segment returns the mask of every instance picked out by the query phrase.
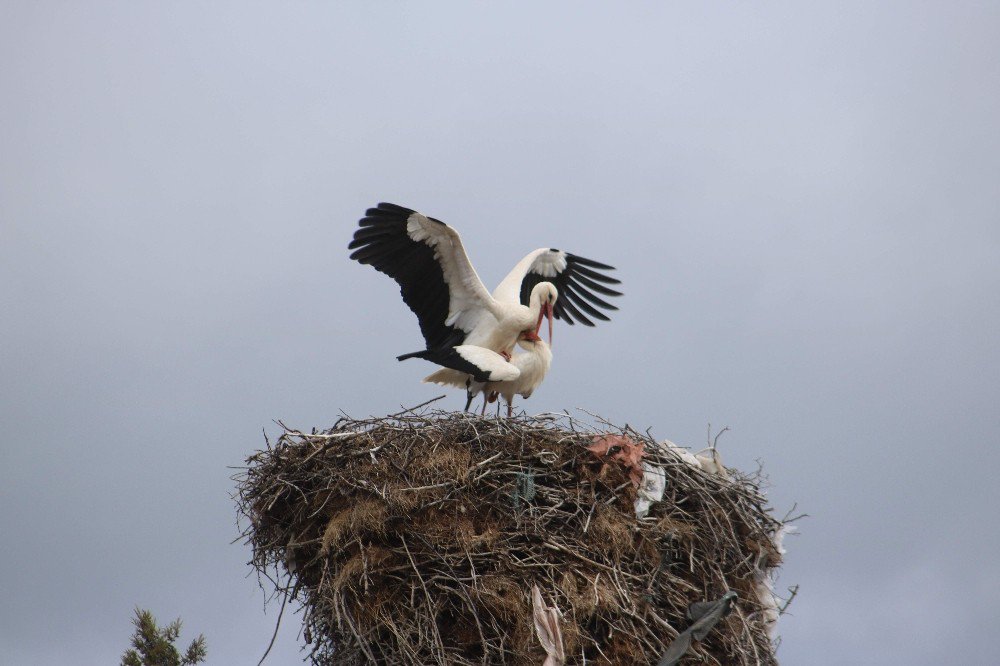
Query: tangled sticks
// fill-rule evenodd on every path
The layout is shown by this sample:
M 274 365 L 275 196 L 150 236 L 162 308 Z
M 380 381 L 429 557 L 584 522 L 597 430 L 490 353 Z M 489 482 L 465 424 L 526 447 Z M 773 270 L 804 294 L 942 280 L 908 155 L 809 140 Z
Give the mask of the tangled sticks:
M 737 593 L 733 611 L 687 653 L 707 664 L 774 664 L 767 607 L 758 602 L 759 581 L 781 562 L 773 538 L 781 524 L 771 516 L 755 480 L 730 471 L 730 479 L 702 471 L 645 435 L 605 423 L 596 430 L 564 415 L 498 420 L 463 414 L 428 411 L 367 420 L 342 419 L 328 432 L 306 433 L 286 429 L 276 443 L 253 455 L 237 478 L 239 509 L 256 570 L 304 609 L 305 634 L 314 664 L 541 664 L 547 657 L 573 664 L 655 664 L 690 622 L 686 613 L 692 603 Z M 643 462 L 659 467 L 666 476 L 666 492 L 643 519 L 636 519 L 634 469 L 587 449 L 607 434 L 643 444 Z M 535 630 L 540 599 L 547 619 Z

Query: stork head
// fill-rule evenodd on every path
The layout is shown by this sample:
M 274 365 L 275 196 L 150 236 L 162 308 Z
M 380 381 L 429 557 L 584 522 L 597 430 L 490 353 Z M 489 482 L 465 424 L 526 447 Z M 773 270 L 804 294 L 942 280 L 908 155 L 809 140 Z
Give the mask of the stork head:
M 558 291 L 553 283 L 547 281 L 538 283 L 532 290 L 529 303 L 529 307 L 533 310 L 538 307 L 538 318 L 535 329 L 536 336 L 541 327 L 543 318 L 547 318 L 549 326 L 549 343 L 551 346 L 552 340 L 554 305 L 558 297 Z
M 533 329 L 529 329 L 521 332 L 518 337 L 517 341 L 517 345 L 526 351 L 531 352 L 535 350 L 537 345 L 544 344 L 544 342 Z
M 529 329 L 521 332 L 517 341 L 522 347 L 532 347 L 537 343 L 542 341 L 542 340 L 535 331 Z

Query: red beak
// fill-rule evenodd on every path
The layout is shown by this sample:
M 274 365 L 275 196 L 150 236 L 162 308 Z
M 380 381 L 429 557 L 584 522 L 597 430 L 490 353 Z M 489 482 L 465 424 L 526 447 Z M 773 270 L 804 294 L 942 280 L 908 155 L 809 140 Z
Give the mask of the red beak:
M 521 338 L 528 341 L 537 342 L 542 340 L 535 332 L 528 330 L 521 333 Z
M 544 303 L 541 307 L 535 331 L 536 336 L 540 329 L 544 317 L 548 317 L 549 344 L 552 345 L 553 321 L 553 306 L 549 303 Z
M 551 347 L 552 343 L 553 331 L 553 306 L 548 303 L 547 308 L 548 325 L 549 339 L 549 346 Z

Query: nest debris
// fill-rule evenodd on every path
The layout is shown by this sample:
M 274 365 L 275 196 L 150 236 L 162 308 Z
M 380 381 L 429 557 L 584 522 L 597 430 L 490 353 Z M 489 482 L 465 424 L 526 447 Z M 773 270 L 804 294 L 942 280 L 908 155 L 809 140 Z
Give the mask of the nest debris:
M 311 662 L 323 666 L 355 664 L 541 664 L 546 657 L 532 621 L 532 587 L 537 585 L 547 603 L 561 611 L 561 636 L 567 664 L 655 664 L 673 640 L 691 623 L 686 614 L 690 604 L 736 591 L 734 610 L 702 641 L 695 644 L 682 662 L 723 665 L 776 664 L 769 634 L 773 611 L 758 601 L 759 581 L 781 562 L 773 539 L 782 524 L 769 513 L 758 479 L 730 470 L 728 479 L 697 469 L 642 433 L 605 423 L 593 427 L 564 415 L 496 419 L 427 409 L 367 420 L 340 419 L 329 431 L 307 433 L 286 429 L 277 441 L 249 457 L 246 468 L 236 477 L 243 535 L 253 552 L 251 564 L 273 589 L 300 604 Z M 593 441 L 609 434 L 644 444 L 643 461 L 663 468 L 667 480 L 663 499 L 638 520 L 633 504 L 638 493 L 626 464 L 594 456 Z

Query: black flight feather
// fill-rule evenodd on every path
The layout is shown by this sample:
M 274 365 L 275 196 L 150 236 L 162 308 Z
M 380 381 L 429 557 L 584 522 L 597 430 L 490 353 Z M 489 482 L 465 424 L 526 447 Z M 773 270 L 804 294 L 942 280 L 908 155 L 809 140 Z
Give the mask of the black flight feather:
M 530 269 L 521 282 L 520 302 L 525 305 L 529 304 L 531 291 L 539 282 L 548 281 L 555 285 L 560 294 L 553 308 L 555 318 L 573 324 L 577 321 L 587 326 L 595 326 L 590 317 L 608 322 L 608 317 L 601 309 L 612 311 L 619 309 L 597 296 L 594 292 L 610 297 L 621 296 L 622 293 L 603 285 L 618 285 L 621 281 L 599 271 L 616 270 L 612 266 L 572 254 L 565 253 L 566 267 L 554 276 L 546 277 Z
M 348 247 L 352 251 L 350 258 L 362 264 L 367 264 L 394 279 L 399 285 L 404 302 L 416 314 L 427 349 L 446 349 L 461 343 L 466 334 L 458 328 L 444 324 L 449 314 L 450 295 L 441 267 L 434 255 L 434 249 L 425 242 L 413 240 L 407 232 L 408 219 L 416 211 L 390 203 L 379 203 L 377 207 L 368 209 Z M 444 225 L 438 219 L 432 221 Z

